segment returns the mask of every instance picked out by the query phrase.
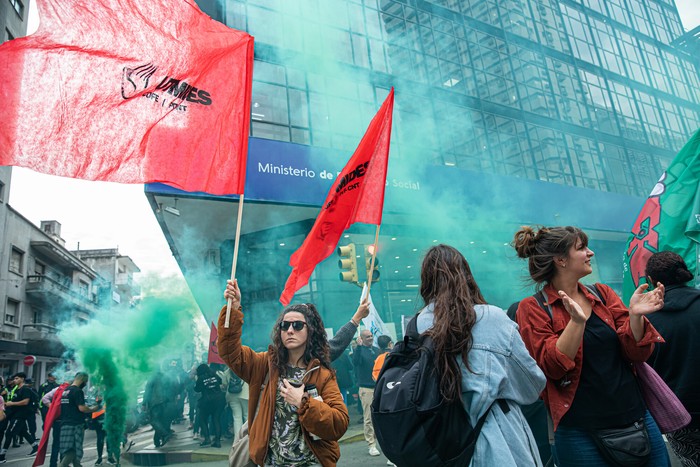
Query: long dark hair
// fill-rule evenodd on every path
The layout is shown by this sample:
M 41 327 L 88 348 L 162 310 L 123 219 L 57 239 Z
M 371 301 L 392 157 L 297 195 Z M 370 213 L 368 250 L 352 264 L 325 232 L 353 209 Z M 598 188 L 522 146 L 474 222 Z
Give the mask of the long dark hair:
M 460 356 L 464 364 L 469 368 L 467 358 L 472 345 L 472 329 L 476 321 L 476 314 L 474 310 L 475 296 L 479 298 L 479 303 L 485 303 L 465 257 L 456 249 L 447 245 L 441 244 L 430 248 L 426 254 L 422 264 L 420 293 L 426 305 L 434 303 L 434 322 L 432 328 L 426 332 L 434 341 L 436 366 L 440 374 L 440 386 L 443 397 L 448 401 L 461 400 L 461 371 L 455 357 Z
M 271 339 L 273 343 L 271 351 L 271 356 L 272 364 L 276 366 L 280 375 L 285 375 L 289 356 L 288 350 L 283 344 L 281 337 L 280 327 L 286 313 L 293 312 L 297 312 L 303 314 L 306 320 L 307 334 L 307 340 L 303 360 L 306 364 L 315 358 L 318 359 L 322 367 L 330 370 L 330 352 L 327 337 L 322 319 L 316 308 L 313 304 L 307 304 L 301 304 L 291 305 L 284 309 L 278 318 L 273 328 Z

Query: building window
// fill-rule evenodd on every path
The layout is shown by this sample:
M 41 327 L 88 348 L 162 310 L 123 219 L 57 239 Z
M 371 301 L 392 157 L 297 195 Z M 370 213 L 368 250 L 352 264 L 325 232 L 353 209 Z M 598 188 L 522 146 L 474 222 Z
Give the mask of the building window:
M 17 301 L 8 298 L 7 302 L 4 320 L 5 324 L 17 325 L 19 322 L 19 313 L 20 303 Z
M 5 185 L 1 180 L 0 182 L 0 203 L 3 203 L 5 198 Z
M 5 31 L 6 35 L 5 40 L 7 41 L 12 40 L 16 37 L 10 32 L 10 30 L 6 28 Z
M 24 255 L 24 253 L 18 249 L 14 247 L 12 247 L 11 255 L 10 260 L 9 267 L 9 271 L 13 272 L 17 274 L 22 274 Z
M 34 275 L 43 276 L 45 275 L 46 267 L 44 264 L 38 261 L 35 261 L 34 270 Z
M 80 295 L 84 296 L 85 297 L 89 296 L 89 285 L 87 282 L 80 280 L 79 283 L 79 289 Z
M 9 1 L 13 8 L 19 16 L 23 18 L 24 5 L 23 4 L 20 0 L 9 0 Z

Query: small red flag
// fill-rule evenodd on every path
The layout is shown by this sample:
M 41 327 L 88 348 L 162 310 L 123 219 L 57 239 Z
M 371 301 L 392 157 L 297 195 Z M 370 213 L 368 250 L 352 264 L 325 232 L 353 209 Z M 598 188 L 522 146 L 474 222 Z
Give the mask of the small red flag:
M 219 355 L 218 350 L 217 344 L 218 336 L 218 332 L 215 324 L 212 321 L 209 341 L 208 356 L 207 363 L 213 363 L 226 364 Z
M 308 283 L 308 280 L 316 265 L 328 257 L 336 247 L 342 233 L 353 223 L 359 222 L 377 225 L 381 224 L 391 132 L 394 95 L 393 87 L 378 112 L 372 120 L 366 132 L 352 157 L 338 176 L 330 190 L 318 216 L 310 232 L 301 246 L 291 257 L 290 264 L 293 268 L 280 299 L 284 306 L 288 305 L 296 291 Z
M 253 38 L 245 33 L 231 29 L 203 14 L 192 0 L 93 0 L 87 3 L 68 0 L 37 0 L 41 21 L 38 32 L 30 36 L 9 41 L 0 46 L 0 99 L 3 109 L 0 113 L 0 164 L 27 167 L 39 172 L 68 177 L 126 183 L 163 182 L 187 191 L 201 191 L 213 194 L 242 194 L 244 188 L 248 141 L 253 59 Z

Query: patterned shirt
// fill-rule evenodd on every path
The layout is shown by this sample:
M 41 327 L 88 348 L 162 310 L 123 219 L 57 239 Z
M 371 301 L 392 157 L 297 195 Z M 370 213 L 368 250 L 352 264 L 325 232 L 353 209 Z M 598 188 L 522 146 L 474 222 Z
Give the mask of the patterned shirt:
M 280 390 L 283 386 L 281 377 L 276 394 L 275 412 L 268 454 L 265 464 L 273 467 L 293 465 L 299 467 L 311 466 L 318 463 L 313 453 L 305 443 L 297 412 L 298 408 L 287 403 L 281 395 Z M 305 368 L 301 368 L 288 366 L 286 379 L 291 382 L 301 382 L 305 372 Z

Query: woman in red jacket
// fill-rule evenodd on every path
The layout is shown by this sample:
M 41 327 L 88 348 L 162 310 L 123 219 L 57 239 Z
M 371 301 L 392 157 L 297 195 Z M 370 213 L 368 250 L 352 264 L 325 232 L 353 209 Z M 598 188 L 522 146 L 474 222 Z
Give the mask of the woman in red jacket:
M 227 307 L 222 307 L 218 327 L 218 349 L 221 357 L 236 375 L 249 384 L 249 449 L 251 460 L 258 465 L 271 466 L 335 466 L 340 456 L 338 441 L 347 429 L 349 417 L 334 374 L 330 367 L 329 348 L 323 322 L 314 304 L 289 305 L 279 316 L 273 328 L 271 339 L 273 343 L 266 352 L 256 352 L 241 343 L 243 315 L 240 303 L 241 294 L 236 281 L 229 281 L 223 297 L 232 301 L 230 327 L 223 327 Z
M 660 283 L 652 292 L 644 293 L 646 284 L 639 287 L 631 298 L 628 310 L 614 291 L 604 284 L 595 284 L 596 294 L 578 281 L 592 272 L 591 260 L 594 254 L 588 247 L 588 236 L 577 227 L 543 227 L 536 231 L 529 227 L 524 227 L 515 234 L 513 245 L 521 258 L 528 258 L 530 276 L 540 289 L 537 297 L 529 297 L 521 301 L 516 316 L 525 345 L 546 376 L 547 383 L 543 396 L 553 420 L 555 435 L 554 455 L 557 466 L 612 466 L 610 454 L 596 441 L 605 429 L 621 429 L 638 430 L 645 424 L 649 442 L 641 442 L 651 448 L 647 466 L 669 466 L 670 461 L 659 429 L 647 409 L 629 362 L 644 362 L 651 355 L 655 343 L 664 341 L 645 316 L 662 308 L 664 288 Z

